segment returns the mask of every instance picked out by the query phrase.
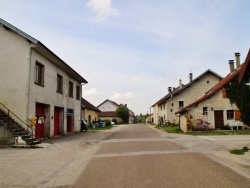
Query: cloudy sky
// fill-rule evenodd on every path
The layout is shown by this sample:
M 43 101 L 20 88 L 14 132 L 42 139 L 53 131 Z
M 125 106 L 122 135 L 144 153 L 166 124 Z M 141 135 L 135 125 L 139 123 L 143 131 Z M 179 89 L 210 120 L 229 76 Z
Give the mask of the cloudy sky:
M 184 84 L 188 82 L 188 74 L 192 71 L 194 79 L 208 69 L 210 69 L 224 77 L 229 71 L 228 60 L 234 59 L 234 52 L 241 52 L 241 61 L 244 61 L 250 46 L 250 0 L 244 0 L 126 0 L 0 0 L 0 17 L 40 41 L 80 74 L 89 82 L 83 86 L 83 97 L 96 106 L 108 99 L 125 104 L 137 114 L 149 112 L 149 107 L 166 94 L 168 86 L 177 87 L 180 78 Z

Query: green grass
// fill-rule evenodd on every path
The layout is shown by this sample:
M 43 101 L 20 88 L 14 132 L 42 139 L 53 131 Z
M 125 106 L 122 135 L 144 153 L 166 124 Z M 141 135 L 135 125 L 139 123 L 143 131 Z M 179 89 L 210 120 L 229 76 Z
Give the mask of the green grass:
M 163 130 L 169 133 L 179 133 L 177 134 L 182 133 L 184 132 L 177 126 L 156 126 L 156 128 Z
M 185 133 L 186 134 L 196 136 L 209 136 L 224 135 L 250 135 L 250 129 L 246 129 L 248 130 L 221 130 L 205 131 L 197 131 L 196 133 L 196 131 Z
M 173 133 L 184 134 L 196 136 L 208 136 L 225 135 L 250 135 L 250 129 L 242 130 L 221 130 L 203 131 L 196 131 L 184 133 L 179 127 L 180 126 L 169 125 L 171 126 L 160 126 L 158 125 L 155 127 L 161 130 L 165 131 L 169 133 Z
M 232 154 L 239 155 L 243 155 L 250 150 L 249 149 L 249 148 L 245 146 L 246 147 L 241 148 L 243 149 L 238 149 L 230 150 L 231 155 Z

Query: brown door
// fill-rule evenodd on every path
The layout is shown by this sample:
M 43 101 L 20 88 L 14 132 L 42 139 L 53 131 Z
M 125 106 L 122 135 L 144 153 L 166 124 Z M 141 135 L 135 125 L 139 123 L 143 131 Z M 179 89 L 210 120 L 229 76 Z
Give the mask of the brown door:
M 214 110 L 215 124 L 215 128 L 217 129 L 218 128 L 222 128 L 224 125 L 223 110 L 216 110 L 215 112 Z

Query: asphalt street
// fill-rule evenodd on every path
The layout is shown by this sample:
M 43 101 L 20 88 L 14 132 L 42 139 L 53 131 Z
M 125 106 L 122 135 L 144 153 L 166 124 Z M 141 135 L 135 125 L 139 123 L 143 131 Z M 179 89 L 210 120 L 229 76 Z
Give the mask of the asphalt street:
M 91 187 L 155 187 L 250 187 L 250 151 L 242 156 L 233 155 L 228 152 L 231 149 L 244 146 L 250 147 L 250 140 L 249 136 L 219 136 L 199 137 L 177 134 L 170 134 L 156 129 L 152 126 L 146 125 L 121 125 L 109 130 L 90 132 L 85 132 L 73 134 L 43 141 L 42 148 L 38 149 L 0 149 L 0 187 Z

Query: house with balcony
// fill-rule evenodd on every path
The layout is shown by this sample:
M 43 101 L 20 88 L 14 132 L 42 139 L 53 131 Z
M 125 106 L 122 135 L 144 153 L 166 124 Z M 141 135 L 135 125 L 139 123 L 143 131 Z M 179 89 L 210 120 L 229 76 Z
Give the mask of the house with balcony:
M 0 18 L 0 92 L 0 96 L 1 110 L 9 109 L 21 120 L 32 126 L 35 132 L 35 138 L 49 138 L 68 133 L 80 131 L 82 112 L 81 98 L 82 94 L 82 85 L 88 83 L 84 78 L 41 42 Z
M 180 127 L 184 132 L 196 130 L 224 129 L 227 126 L 232 129 L 244 128 L 244 123 L 242 122 L 241 113 L 235 103 L 231 103 L 228 97 L 228 92 L 227 86 L 233 84 L 234 81 L 250 86 L 250 51 L 249 51 L 246 58 L 245 62 L 241 64 L 240 61 L 240 54 L 235 52 L 236 66 L 234 66 L 234 60 L 229 60 L 230 71 L 228 75 L 216 84 L 201 97 L 195 101 L 187 105 L 183 108 L 175 113 L 180 117 Z M 238 90 L 233 90 L 231 91 L 237 95 Z M 241 105 L 246 105 L 245 103 Z
M 222 77 L 213 71 L 209 69 L 203 73 L 194 79 L 193 80 L 193 75 L 191 72 L 189 75 L 189 83 L 185 84 L 183 84 L 181 78 L 179 81 L 179 86 L 175 88 L 169 87 L 168 90 L 168 94 L 159 100 L 152 106 L 154 110 L 153 111 L 153 116 L 154 124 L 163 125 L 171 123 L 175 124 L 179 124 L 179 116 L 175 113 L 187 105 L 195 101 L 222 79 Z

